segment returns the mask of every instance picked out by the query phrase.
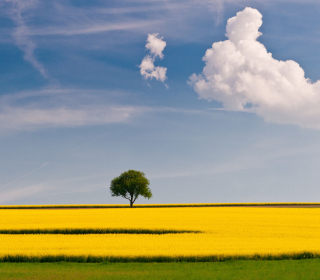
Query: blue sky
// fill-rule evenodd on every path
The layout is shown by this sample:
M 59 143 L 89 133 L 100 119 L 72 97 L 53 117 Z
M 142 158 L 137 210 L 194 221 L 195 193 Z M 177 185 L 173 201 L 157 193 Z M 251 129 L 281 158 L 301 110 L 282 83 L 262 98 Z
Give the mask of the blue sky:
M 129 169 L 142 170 L 149 179 L 154 197 L 150 200 L 139 198 L 136 203 L 179 203 L 319 201 L 320 131 L 320 77 L 319 2 L 291 0 L 251 1 L 196 0 L 172 1 L 166 0 L 80 1 L 0 0 L 0 204 L 127 203 L 124 199 L 111 197 L 109 190 L 110 180 Z M 166 69 L 165 79 L 145 78 L 140 73 L 143 58 L 152 57 L 155 69 Z M 146 47 L 149 33 L 166 44 L 157 54 Z

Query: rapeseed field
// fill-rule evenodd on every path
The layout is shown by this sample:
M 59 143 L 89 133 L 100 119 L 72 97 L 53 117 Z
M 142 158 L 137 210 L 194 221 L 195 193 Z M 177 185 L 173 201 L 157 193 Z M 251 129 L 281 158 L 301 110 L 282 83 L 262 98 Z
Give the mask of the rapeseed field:
M 72 209 L 0 209 L 0 260 L 41 260 L 46 259 L 59 260 L 64 257 L 74 259 L 78 257 L 84 261 L 93 260 L 97 258 L 128 260 L 142 259 L 146 261 L 159 259 L 170 260 L 205 260 L 210 259 L 215 260 L 233 258 L 275 258 L 320 257 L 320 208 L 268 208 L 246 207 L 186 207 L 182 208 L 166 208 Z M 20 230 L 37 230 L 45 234 L 11 234 Z M 67 230 L 69 234 L 50 234 L 55 230 L 62 231 Z M 72 234 L 72 230 L 76 233 L 82 230 L 90 234 Z M 100 234 L 91 234 L 89 230 L 100 230 Z

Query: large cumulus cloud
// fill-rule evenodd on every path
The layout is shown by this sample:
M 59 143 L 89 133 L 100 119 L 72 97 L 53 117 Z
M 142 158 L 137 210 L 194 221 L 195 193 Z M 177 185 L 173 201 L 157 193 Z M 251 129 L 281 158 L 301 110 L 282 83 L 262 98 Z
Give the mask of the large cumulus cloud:
M 268 53 L 264 45 L 256 40 L 261 34 L 258 30 L 262 24 L 262 16 L 258 10 L 247 7 L 227 22 L 226 33 L 227 41 L 213 43 L 212 48 L 207 50 L 203 59 L 205 66 L 202 73 L 198 75 L 194 74 L 190 77 L 188 83 L 193 86 L 199 97 L 203 99 L 220 101 L 226 110 L 239 111 L 251 111 L 261 116 L 267 121 L 279 123 L 285 123 L 320 129 L 320 81 L 313 83 L 305 77 L 304 70 L 295 62 L 291 60 L 285 61 L 280 61 L 273 58 L 271 53 Z

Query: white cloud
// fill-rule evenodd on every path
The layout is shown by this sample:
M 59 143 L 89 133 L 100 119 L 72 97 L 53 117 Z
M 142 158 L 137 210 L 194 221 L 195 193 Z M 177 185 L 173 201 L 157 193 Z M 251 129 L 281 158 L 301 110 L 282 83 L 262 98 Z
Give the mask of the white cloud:
M 160 35 L 157 33 L 153 34 L 148 34 L 147 42 L 146 47 L 149 51 L 150 50 L 151 55 L 155 57 L 160 56 L 158 57 L 163 58 L 163 51 L 166 46 L 166 42 L 162 40 L 164 38 L 162 37 L 157 37 Z
M 36 49 L 36 45 L 33 41 L 28 34 L 30 33 L 29 27 L 26 23 L 25 13 L 29 10 L 35 8 L 38 2 L 37 0 L 27 0 L 23 1 L 15 0 L 4 0 L 1 4 L 8 4 L 8 14 L 16 26 L 12 34 L 15 43 L 24 53 L 24 59 L 33 65 L 34 68 L 39 71 L 44 78 L 48 78 L 48 73 L 44 66 L 37 59 L 34 54 L 34 50 Z
M 150 55 L 145 56 L 140 65 L 140 72 L 142 76 L 146 79 L 150 78 L 150 79 L 154 78 L 163 82 L 165 81 L 167 68 L 163 67 L 155 66 L 154 63 L 156 58 L 159 57 L 161 60 L 163 57 L 163 53 L 162 53 L 166 45 L 166 42 L 162 40 L 164 38 L 159 36 L 158 32 L 153 34 L 148 34 L 147 42 L 146 47 L 150 52 Z
M 262 24 L 262 16 L 258 10 L 247 7 L 227 22 L 227 41 L 213 43 L 212 48 L 208 49 L 203 59 L 206 64 L 201 75 L 192 74 L 188 82 L 198 94 L 201 99 L 216 100 L 222 103 L 225 109 L 236 111 L 248 111 L 253 112 L 261 116 L 267 121 L 279 123 L 293 124 L 305 127 L 320 129 L 320 81 L 313 83 L 305 77 L 304 70 L 295 62 L 291 60 L 285 61 L 280 61 L 273 58 L 271 53 L 268 53 L 264 45 L 256 40 L 261 34 L 258 30 Z

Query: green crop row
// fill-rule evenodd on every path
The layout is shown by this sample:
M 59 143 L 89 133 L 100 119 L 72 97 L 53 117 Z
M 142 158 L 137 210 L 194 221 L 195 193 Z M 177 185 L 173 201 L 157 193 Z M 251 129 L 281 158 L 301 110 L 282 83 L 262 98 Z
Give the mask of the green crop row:
M 104 256 L 78 256 L 56 255 L 38 256 L 16 255 L 7 255 L 0 257 L 0 262 L 58 262 L 62 261 L 67 262 L 90 263 L 113 262 L 119 262 L 123 263 L 134 262 L 145 262 L 143 263 L 152 262 L 219 262 L 233 260 L 294 260 L 307 259 L 320 258 L 320 253 L 304 252 L 301 253 L 290 254 L 270 255 L 262 255 L 258 254 L 250 256 L 246 255 L 223 256 L 219 255 L 205 256 L 143 256 L 134 257 Z
M 0 234 L 170 234 L 193 233 L 201 233 L 201 231 L 179 230 L 154 229 L 100 229 L 80 228 L 70 229 L 65 229 L 10 229 L 0 230 Z

